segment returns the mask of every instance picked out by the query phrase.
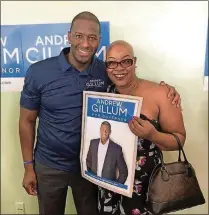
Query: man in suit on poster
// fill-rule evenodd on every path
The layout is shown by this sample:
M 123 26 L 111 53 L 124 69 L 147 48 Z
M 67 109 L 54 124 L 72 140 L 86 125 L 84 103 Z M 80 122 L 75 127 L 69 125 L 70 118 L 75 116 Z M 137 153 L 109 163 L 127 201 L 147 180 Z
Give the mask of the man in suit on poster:
M 115 181 L 119 183 L 124 184 L 127 178 L 128 174 L 128 170 L 126 162 L 125 162 L 122 150 L 122 147 L 115 143 L 109 138 L 111 133 L 111 126 L 109 122 L 105 121 L 101 123 L 100 132 L 100 138 L 91 140 L 89 149 L 86 160 L 87 170 L 92 173 L 100 177 Z M 119 174 L 117 178 L 117 169 Z

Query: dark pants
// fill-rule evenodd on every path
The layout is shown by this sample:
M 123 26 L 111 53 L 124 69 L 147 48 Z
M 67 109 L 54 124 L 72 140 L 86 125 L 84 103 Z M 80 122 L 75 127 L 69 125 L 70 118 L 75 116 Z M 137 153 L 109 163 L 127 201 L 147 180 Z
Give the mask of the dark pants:
M 39 213 L 42 215 L 64 215 L 65 209 L 68 186 L 72 187 L 72 192 L 76 209 L 78 215 L 98 215 L 97 208 L 97 187 L 85 179 L 81 177 L 81 173 L 72 173 L 51 168 L 40 163 L 36 161 L 35 166 L 35 170 L 37 178 L 37 187 L 39 207 Z

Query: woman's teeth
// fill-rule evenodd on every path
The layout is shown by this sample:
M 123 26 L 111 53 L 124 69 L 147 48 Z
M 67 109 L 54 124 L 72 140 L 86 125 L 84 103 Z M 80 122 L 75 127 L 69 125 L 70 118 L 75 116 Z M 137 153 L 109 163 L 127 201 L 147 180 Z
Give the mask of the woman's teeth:
M 125 76 L 125 74 L 118 74 L 114 76 L 117 78 L 121 78 Z

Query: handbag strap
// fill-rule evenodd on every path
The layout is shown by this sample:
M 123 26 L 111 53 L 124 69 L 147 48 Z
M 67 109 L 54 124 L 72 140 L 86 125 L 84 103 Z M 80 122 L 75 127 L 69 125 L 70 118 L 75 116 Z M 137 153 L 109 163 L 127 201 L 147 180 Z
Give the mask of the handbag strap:
M 179 153 L 178 157 L 178 161 L 181 161 L 181 152 L 182 152 L 184 159 L 185 162 L 188 163 L 189 163 L 186 157 L 185 153 L 183 149 L 179 138 L 176 134 L 171 133 L 167 133 L 170 134 L 175 138 L 178 145 L 178 149 Z M 157 147 L 157 152 L 158 150 L 161 161 L 162 165 L 164 166 L 163 154 L 161 150 Z
M 181 161 L 181 150 L 179 150 L 178 161 Z
M 179 138 L 176 134 L 172 133 L 169 134 L 173 135 L 176 140 L 178 144 L 179 150 L 179 156 L 178 160 L 181 161 L 181 152 L 182 152 L 185 162 L 188 163 L 188 160 L 187 159 L 184 151 Z

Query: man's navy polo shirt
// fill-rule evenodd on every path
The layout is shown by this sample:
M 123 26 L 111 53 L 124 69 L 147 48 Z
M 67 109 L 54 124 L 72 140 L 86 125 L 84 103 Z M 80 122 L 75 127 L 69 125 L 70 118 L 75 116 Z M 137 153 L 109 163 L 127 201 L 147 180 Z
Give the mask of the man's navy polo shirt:
M 39 123 L 37 133 L 37 140 L 35 150 L 35 160 L 36 160 L 48 166 L 62 170 L 71 171 L 76 171 L 80 170 L 80 164 L 79 157 L 80 153 L 81 135 L 82 109 L 83 90 L 87 90 L 105 92 L 108 86 L 109 80 L 106 74 L 104 62 L 96 58 L 95 57 L 87 70 L 80 72 L 71 65 L 68 62 L 65 55 L 70 51 L 69 47 L 62 50 L 59 56 L 50 58 L 31 65 L 27 72 L 23 89 L 21 93 L 20 106 L 26 109 L 33 110 L 38 110 Z

